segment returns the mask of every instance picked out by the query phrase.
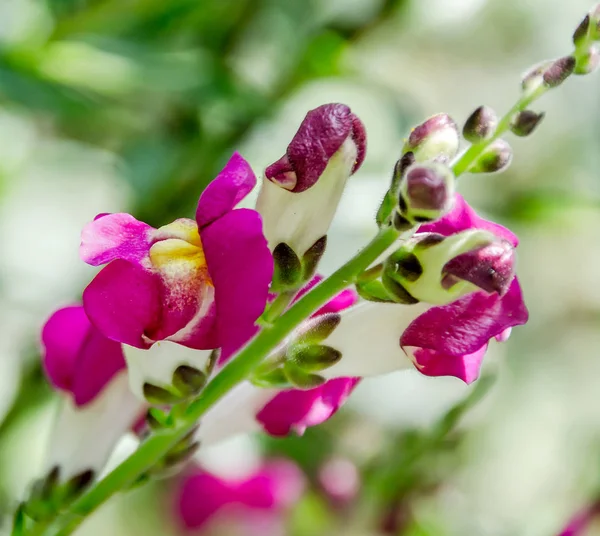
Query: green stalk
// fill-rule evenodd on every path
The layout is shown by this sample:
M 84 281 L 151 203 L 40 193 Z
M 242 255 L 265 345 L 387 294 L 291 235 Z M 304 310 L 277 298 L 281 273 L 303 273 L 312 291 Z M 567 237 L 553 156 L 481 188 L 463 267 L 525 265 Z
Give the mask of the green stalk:
M 399 233 L 394 228 L 386 228 L 381 230 L 371 242 L 353 258 L 299 300 L 274 323 L 266 327 L 223 368 L 206 387 L 195 401 L 190 404 L 175 429 L 156 433 L 143 442 L 135 452 L 104 478 L 96 483 L 82 495 L 63 513 L 56 518 L 50 531 L 38 533 L 36 527 L 28 534 L 54 534 L 58 536 L 67 536 L 73 533 L 87 517 L 117 492 L 129 486 L 161 460 L 168 451 L 189 432 L 202 416 L 223 396 L 247 377 L 258 364 L 290 334 L 303 321 L 334 296 L 355 282 L 356 278 L 399 237 Z

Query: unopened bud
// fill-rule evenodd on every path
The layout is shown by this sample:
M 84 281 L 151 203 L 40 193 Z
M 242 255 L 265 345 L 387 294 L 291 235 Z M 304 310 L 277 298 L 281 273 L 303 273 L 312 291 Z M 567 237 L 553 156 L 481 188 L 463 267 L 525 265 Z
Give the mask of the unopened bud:
M 574 74 L 578 75 L 582 75 L 589 74 L 597 69 L 600 64 L 600 51 L 597 45 L 593 45 L 589 47 L 586 53 L 580 55 L 577 60 L 577 63 L 574 70 Z
M 426 164 L 415 164 L 407 170 L 401 182 L 398 197 L 398 213 L 405 219 L 414 224 L 432 221 L 438 219 L 451 209 L 454 196 L 454 176 L 449 168 L 443 164 L 433 162 Z
M 512 150 L 509 144 L 503 139 L 496 140 L 481 154 L 476 162 L 468 171 L 472 173 L 490 173 L 502 171 L 508 167 L 512 159 Z
M 553 63 L 550 61 L 545 61 L 532 67 L 522 76 L 521 86 L 523 91 L 527 94 L 532 93 L 544 84 L 543 77 L 545 70 Z
M 574 32 L 573 37 L 573 42 L 576 47 L 580 45 L 584 40 L 587 36 L 590 23 L 590 16 L 591 15 L 587 14 L 578 26 Z
M 495 132 L 498 122 L 497 116 L 492 108 L 485 106 L 479 106 L 468 118 L 463 128 L 463 135 L 466 140 L 472 143 L 476 143 L 490 138 Z
M 415 127 L 411 132 L 408 139 L 405 143 L 402 152 L 405 153 L 412 152 L 416 161 L 421 162 L 432 160 L 443 162 L 448 162 L 457 154 L 459 146 L 459 133 L 456 123 L 446 114 L 439 114 L 430 118 L 423 123 Z
M 543 82 L 546 87 L 551 88 L 555 88 L 561 84 L 572 74 L 576 64 L 576 59 L 572 56 L 565 56 L 554 61 L 546 68 L 543 74 Z
M 499 240 L 456 256 L 443 267 L 444 278 L 441 285 L 449 289 L 460 280 L 467 281 L 489 293 L 496 293 L 502 296 L 506 293 L 514 277 L 515 259 L 515 252 L 513 246 L 505 240 Z
M 307 344 L 315 344 L 323 341 L 334 331 L 341 321 L 341 315 L 338 313 L 329 313 L 320 315 L 305 322 L 298 335 L 297 342 Z
M 530 110 L 524 110 L 516 114 L 511 123 L 510 127 L 512 132 L 516 135 L 522 137 L 528 136 L 533 132 L 543 119 L 545 114 L 543 112 L 539 114 Z
M 490 293 L 495 292 L 502 295 L 506 292 L 514 276 L 515 255 L 511 244 L 484 230 L 472 229 L 446 237 L 432 233 L 418 234 L 408 241 L 385 261 L 382 281 L 388 290 L 392 289 L 391 282 L 401 286 L 413 299 L 432 304 L 442 304 L 451 302 L 466 294 L 480 289 Z

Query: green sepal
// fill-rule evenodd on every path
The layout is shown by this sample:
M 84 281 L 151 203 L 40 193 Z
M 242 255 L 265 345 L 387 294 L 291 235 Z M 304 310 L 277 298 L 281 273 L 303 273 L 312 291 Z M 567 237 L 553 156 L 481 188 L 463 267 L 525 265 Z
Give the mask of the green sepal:
M 313 276 L 320 261 L 325 251 L 327 243 L 327 236 L 325 235 L 316 241 L 304 254 L 302 258 L 302 281 L 304 282 L 309 280 Z
M 376 222 L 379 227 L 381 227 L 389 222 L 394 211 L 398 203 L 398 197 L 388 190 L 378 210 L 376 217 Z
M 152 405 L 171 405 L 180 402 L 184 397 L 181 392 L 180 392 L 173 387 L 163 387 L 144 382 L 143 389 L 144 398 Z
M 286 361 L 283 368 L 284 373 L 291 384 L 299 389 L 308 390 L 322 385 L 326 380 L 322 376 L 304 371 L 296 364 L 290 361 Z
M 146 416 L 146 421 L 151 430 L 155 431 L 159 431 L 173 427 L 174 423 L 169 414 L 165 413 L 164 411 L 157 407 L 152 407 L 148 409 Z
M 20 503 L 14 514 L 13 519 L 12 529 L 11 536 L 24 536 L 27 528 L 27 519 L 25 511 L 25 503 Z
M 396 303 L 409 304 L 415 304 L 420 301 L 415 298 L 405 289 L 403 285 L 396 281 L 392 278 L 385 272 L 382 276 L 382 280 L 383 287 L 387 290 L 389 294 Z
M 281 242 L 273 249 L 274 271 L 271 289 L 272 292 L 278 293 L 291 288 L 296 288 L 301 284 L 303 268 L 301 261 L 293 249 L 288 244 Z
M 310 372 L 317 372 L 329 368 L 338 362 L 342 357 L 341 352 L 327 345 L 313 344 L 295 344 L 288 349 L 287 356 L 290 362 L 294 364 L 303 371 Z
M 282 366 L 279 367 L 271 371 L 260 374 L 256 374 L 251 378 L 251 382 L 258 387 L 265 388 L 288 388 L 291 386 L 289 381 L 283 370 Z
M 206 384 L 207 380 L 207 375 L 203 372 L 193 367 L 186 365 L 180 365 L 173 373 L 172 380 L 173 386 L 184 395 L 190 396 L 198 394 Z
M 307 323 L 301 334 L 297 337 L 296 342 L 300 344 L 317 344 L 325 340 L 337 327 L 341 321 L 341 315 L 338 313 L 326 313 L 328 314 L 321 315 L 307 322 Z
M 386 303 L 396 303 L 384 286 L 380 280 L 372 280 L 374 281 L 362 282 L 357 282 L 355 286 L 359 296 L 368 301 Z

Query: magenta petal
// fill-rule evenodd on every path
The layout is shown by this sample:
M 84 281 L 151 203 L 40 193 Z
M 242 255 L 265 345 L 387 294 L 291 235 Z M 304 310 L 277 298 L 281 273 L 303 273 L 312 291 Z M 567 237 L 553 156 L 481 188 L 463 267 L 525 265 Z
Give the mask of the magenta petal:
M 468 384 L 476 380 L 479 376 L 482 361 L 487 349 L 487 344 L 472 353 L 459 356 L 448 355 L 433 350 L 425 349 L 417 349 L 413 355 L 418 368 L 421 373 L 427 376 L 453 376 L 460 379 Z
M 101 215 L 84 227 L 81 236 L 80 256 L 83 261 L 94 266 L 105 264 L 116 259 L 121 259 L 140 264 L 147 256 L 151 244 L 153 228 L 145 223 L 139 221 L 129 214 L 123 213 L 111 214 Z
M 509 230 L 502 226 L 479 217 L 476 213 L 467 203 L 461 195 L 457 192 L 453 209 L 446 215 L 442 218 L 434 222 L 419 226 L 419 232 L 433 232 L 448 236 L 472 228 L 487 230 L 511 243 L 515 248 L 518 244 L 518 238 Z
M 216 178 L 206 187 L 199 200 L 196 213 L 196 220 L 200 230 L 232 210 L 254 187 L 256 183 L 256 176 L 248 163 L 239 153 L 235 152 L 226 165 Z
M 262 313 L 265 307 L 273 271 L 273 260 L 262 232 L 262 223 L 258 213 L 249 209 L 236 209 L 200 231 L 208 269 L 215 288 L 215 298 L 217 318 L 217 328 L 223 353 L 228 353 L 237 349 L 253 335 L 255 322 Z
M 294 389 L 283 391 L 270 400 L 256 416 L 257 421 L 261 423 L 266 432 L 274 436 L 284 436 L 293 431 L 301 435 L 307 427 L 318 425 L 330 418 L 344 403 L 358 382 L 359 378 L 337 378 L 328 381 L 323 385 L 311 390 L 302 390 Z
M 507 328 L 527 323 L 528 313 L 523 301 L 521 289 L 516 277 L 508 291 L 502 298 L 496 294 L 489 295 L 484 292 L 476 292 L 465 296 L 447 305 L 433 307 L 422 314 L 411 323 L 401 336 L 400 343 L 402 347 L 422 348 L 457 357 L 471 354 L 487 344 L 490 339 L 504 332 Z
M 95 328 L 91 325 L 88 337 L 81 348 L 80 358 L 76 366 L 72 390 L 76 406 L 82 406 L 94 400 L 97 396 L 117 373 L 126 368 L 126 364 L 121 344 L 105 337 Z
M 43 366 L 50 381 L 56 388 L 70 392 L 72 387 L 76 364 L 80 354 L 80 350 L 91 328 L 91 325 L 82 306 L 69 306 L 56 311 L 47 321 L 42 330 L 42 343 L 44 347 Z
M 147 348 L 152 344 L 143 336 L 155 330 L 161 317 L 160 291 L 158 278 L 137 265 L 117 259 L 101 270 L 83 292 L 83 301 L 85 310 L 91 322 L 107 337 L 113 340 L 139 348 Z
M 227 504 L 235 502 L 237 498 L 228 485 L 219 479 L 207 473 L 198 473 L 187 478 L 182 484 L 177 501 L 178 516 L 185 528 L 190 529 L 197 529 L 201 527 L 216 513 Z

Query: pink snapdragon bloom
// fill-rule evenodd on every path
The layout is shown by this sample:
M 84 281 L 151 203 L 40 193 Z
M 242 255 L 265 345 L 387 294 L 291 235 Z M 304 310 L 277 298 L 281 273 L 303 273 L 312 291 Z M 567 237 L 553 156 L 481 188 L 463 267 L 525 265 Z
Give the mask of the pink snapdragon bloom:
M 518 281 L 514 275 L 514 254 L 507 255 L 504 249 L 497 254 L 494 248 L 483 248 L 473 253 L 465 254 L 466 260 L 452 264 L 452 277 L 468 281 L 476 287 L 487 289 L 473 291 L 447 304 L 432 306 L 426 303 L 407 305 L 379 303 L 363 303 L 343 313 L 341 323 L 324 342 L 342 353 L 342 360 L 323 372 L 324 377 L 378 375 L 409 367 L 413 364 L 422 373 L 428 376 L 454 376 L 468 383 L 477 379 L 489 341 L 493 339 L 506 340 L 512 327 L 526 323 L 528 316 Z M 513 249 L 518 243 L 517 237 L 506 228 L 480 218 L 458 193 L 453 210 L 439 221 L 422 226 L 418 231 L 450 236 L 469 229 L 482 229 L 495 235 L 501 243 L 508 243 Z
M 86 312 L 92 323 L 108 338 L 137 348 L 148 349 L 157 341 L 167 340 L 194 349 L 204 350 L 216 348 L 235 349 L 247 340 L 259 315 L 263 312 L 272 275 L 272 258 L 263 235 L 261 218 L 255 210 L 234 208 L 254 187 L 256 179 L 249 165 L 239 154 L 235 153 L 221 172 L 206 188 L 199 200 L 195 220 L 181 219 L 156 229 L 124 213 L 101 215 L 83 229 L 80 252 L 82 259 L 93 266 L 106 265 L 84 291 L 83 300 Z
M 287 460 L 272 460 L 267 462 L 258 470 L 244 478 L 236 479 L 223 479 L 199 469 L 185 478 L 178 491 L 176 499 L 176 512 L 178 523 L 185 532 L 195 532 L 215 523 L 223 523 L 228 527 L 233 525 L 243 529 L 243 534 L 283 534 L 283 513 L 301 497 L 305 486 L 304 476 L 296 465 Z
M 81 305 L 73 305 L 57 310 L 46 322 L 42 331 L 42 356 L 44 369 L 51 384 L 64 395 L 58 418 L 53 429 L 46 465 L 48 470 L 59 466 L 61 478 L 68 478 L 90 470 L 95 475 L 102 468 L 120 437 L 128 431 L 144 409 L 144 404 L 134 397 L 129 388 L 122 345 L 105 337 L 92 325 Z

